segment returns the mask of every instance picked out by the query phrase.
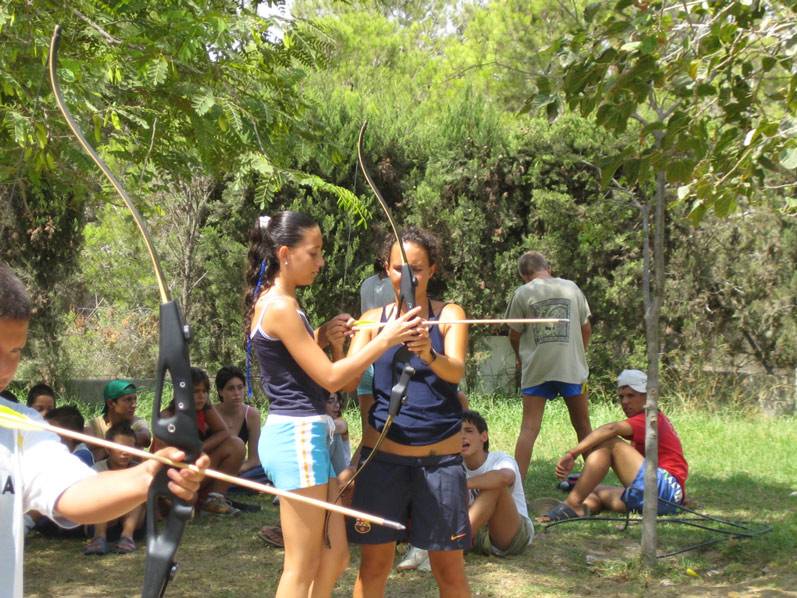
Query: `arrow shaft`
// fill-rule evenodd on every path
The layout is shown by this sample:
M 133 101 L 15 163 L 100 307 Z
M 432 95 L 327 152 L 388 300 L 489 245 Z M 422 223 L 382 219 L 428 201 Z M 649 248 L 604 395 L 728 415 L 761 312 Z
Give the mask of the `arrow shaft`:
M 569 319 L 563 318 L 502 318 L 500 319 L 464 319 L 445 321 L 423 321 L 422 325 L 429 327 L 445 324 L 469 324 L 492 325 L 515 323 L 532 324 L 545 324 L 569 322 Z M 376 329 L 385 326 L 386 322 L 366 322 L 362 323 L 354 323 L 353 329 L 360 330 Z
M 402 524 L 370 514 L 328 502 L 230 475 L 211 469 L 202 469 L 193 464 L 175 461 L 162 456 L 107 440 L 27 418 L 24 422 L 24 427 L 33 427 L 77 440 L 85 443 L 103 447 L 109 449 L 120 450 L 143 459 L 154 460 L 168 466 L 180 469 L 189 469 L 215 479 L 251 489 L 256 491 L 307 504 L 320 508 L 336 512 L 356 519 L 360 519 L 384 526 L 399 530 L 406 529 Z M 11 422 L 12 418 L 0 416 L 0 420 Z

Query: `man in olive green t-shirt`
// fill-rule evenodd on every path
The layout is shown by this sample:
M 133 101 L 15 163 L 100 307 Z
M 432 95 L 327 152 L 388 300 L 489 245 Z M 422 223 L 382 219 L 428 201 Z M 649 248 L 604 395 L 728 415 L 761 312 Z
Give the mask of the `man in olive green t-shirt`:
M 579 441 L 591 433 L 586 390 L 588 371 L 585 352 L 591 333 L 589 306 L 584 295 L 575 283 L 565 279 L 552 277 L 547 259 L 539 252 L 526 252 L 518 261 L 519 274 L 525 283 L 516 290 L 507 311 L 507 318 L 562 318 L 570 321 L 551 324 L 510 324 L 510 342 L 515 352 L 518 365 L 522 367 L 521 388 L 523 403 L 523 417 L 515 451 L 515 459 L 524 478 L 530 463 L 534 444 L 539 433 L 546 402 L 561 395 L 564 399 Z

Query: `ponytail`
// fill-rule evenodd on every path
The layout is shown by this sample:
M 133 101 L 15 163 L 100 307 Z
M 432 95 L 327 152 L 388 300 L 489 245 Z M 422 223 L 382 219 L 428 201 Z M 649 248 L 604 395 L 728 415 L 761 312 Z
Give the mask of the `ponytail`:
M 251 326 L 257 300 L 263 291 L 271 287 L 280 268 L 277 252 L 281 246 L 294 247 L 300 242 L 306 230 L 318 226 L 314 220 L 305 214 L 292 211 L 281 211 L 273 217 L 261 216 L 249 234 L 249 246 L 245 274 L 244 313 L 244 327 L 247 357 L 246 368 L 246 379 L 248 396 L 252 397 L 251 370 Z

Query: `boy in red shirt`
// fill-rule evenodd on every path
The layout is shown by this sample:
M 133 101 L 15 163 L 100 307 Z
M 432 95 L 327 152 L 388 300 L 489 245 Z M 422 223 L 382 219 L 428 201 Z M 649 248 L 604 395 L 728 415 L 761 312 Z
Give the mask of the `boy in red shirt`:
M 606 510 L 623 513 L 630 511 L 641 512 L 643 504 L 645 427 L 646 374 L 638 370 L 625 370 L 618 376 L 618 397 L 627 419 L 606 424 L 592 432 L 558 461 L 555 472 L 559 479 L 565 479 L 572 469 L 577 456 L 588 453 L 582 474 L 565 500 L 543 517 L 543 521 L 554 521 L 593 514 Z M 668 418 L 659 411 L 658 416 L 659 460 L 657 476 L 659 514 L 672 514 L 678 510 L 674 505 L 683 503 L 688 467 L 679 438 Z M 624 487 L 600 484 L 611 466 Z

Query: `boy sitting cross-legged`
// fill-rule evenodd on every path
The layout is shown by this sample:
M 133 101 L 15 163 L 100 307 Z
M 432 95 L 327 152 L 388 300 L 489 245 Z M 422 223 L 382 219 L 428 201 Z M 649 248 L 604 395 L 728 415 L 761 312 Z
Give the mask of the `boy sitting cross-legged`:
M 474 541 L 472 551 L 483 555 L 507 556 L 520 554 L 533 542 L 534 528 L 528 514 L 522 479 L 517 463 L 511 456 L 499 451 L 489 451 L 489 440 L 487 423 L 477 411 L 464 410 L 463 414 L 462 435 L 462 453 L 470 496 L 468 514 Z M 416 568 L 422 570 L 426 569 L 427 552 L 413 546 L 397 569 L 404 570 Z
M 645 459 L 645 412 L 647 376 L 639 370 L 624 370 L 618 377 L 618 397 L 627 419 L 606 424 L 595 430 L 560 459 L 556 467 L 556 476 L 564 480 L 572 470 L 576 456 L 588 453 L 582 474 L 564 502 L 559 504 L 540 520 L 546 522 L 585 516 L 607 510 L 621 513 L 641 511 L 643 506 Z M 677 505 L 683 503 L 688 467 L 679 438 L 668 418 L 659 411 L 658 416 L 658 465 L 657 478 L 659 514 L 671 514 L 677 511 Z M 611 466 L 624 486 L 620 487 L 600 484 Z
M 136 531 L 143 528 L 146 510 L 144 504 L 138 504 L 130 511 L 112 520 L 95 524 L 93 539 L 85 546 L 84 555 L 103 555 L 108 553 L 108 542 L 109 528 L 115 536 L 119 532 L 119 539 L 113 550 L 119 553 L 128 553 L 134 551 L 136 547 L 133 537 Z M 130 454 L 120 449 L 108 449 L 108 459 L 100 460 L 94 464 L 94 469 L 99 472 L 124 470 L 136 466 Z M 106 439 L 121 445 L 128 446 L 132 448 L 136 446 L 136 433 L 128 421 L 123 421 L 112 426 L 106 433 Z

